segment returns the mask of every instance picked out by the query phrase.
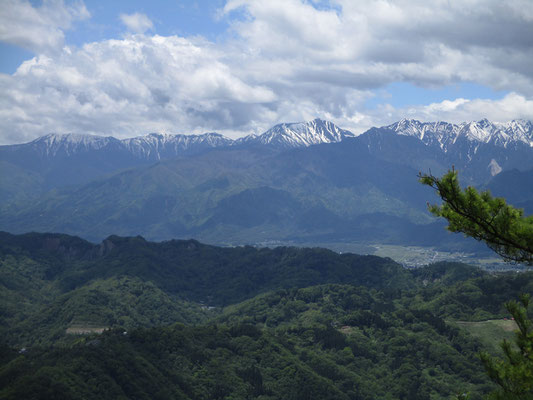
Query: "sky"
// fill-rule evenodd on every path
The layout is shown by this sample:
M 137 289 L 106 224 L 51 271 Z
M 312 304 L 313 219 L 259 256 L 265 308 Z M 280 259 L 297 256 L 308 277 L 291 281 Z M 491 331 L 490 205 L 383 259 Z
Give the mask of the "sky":
M 404 118 L 458 123 L 486 118 L 496 122 L 533 118 L 533 0 L 210 0 L 95 1 L 41 0 L 0 0 L 0 144 L 24 143 L 49 133 L 87 133 L 125 138 L 156 132 L 191 134 L 216 131 L 232 138 L 263 132 L 277 123 L 325 119 L 359 134 L 373 126 L 383 126 Z

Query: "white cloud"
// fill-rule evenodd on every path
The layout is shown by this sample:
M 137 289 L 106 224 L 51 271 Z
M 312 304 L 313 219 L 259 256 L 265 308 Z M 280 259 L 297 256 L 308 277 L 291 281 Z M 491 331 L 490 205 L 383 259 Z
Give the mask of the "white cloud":
M 246 126 L 249 121 L 259 119 L 267 104 L 276 100 L 275 92 L 266 87 L 244 81 L 220 60 L 223 55 L 207 42 L 189 40 L 177 37 L 133 35 L 127 38 L 88 44 L 80 49 L 66 49 L 57 57 L 40 56 L 23 63 L 13 76 L 0 75 L 0 116 L 3 122 L 3 142 L 24 140 L 48 132 L 82 132 L 130 136 L 153 131 L 194 132 L 202 131 L 207 126 L 230 129 Z
M 269 1 L 229 0 L 224 9 L 229 16 L 236 9 L 246 10 L 248 18 L 234 23 L 233 27 L 243 40 L 243 48 L 251 48 L 263 59 L 291 58 L 291 62 L 304 67 L 322 67 L 324 74 L 332 69 L 346 73 L 347 81 L 350 73 L 369 76 L 375 87 L 393 81 L 406 81 L 421 85 L 440 85 L 462 80 L 471 80 L 502 90 L 518 90 L 533 95 L 533 70 L 530 65 L 533 58 L 533 26 L 532 22 L 533 4 L 530 0 L 472 0 L 460 2 L 415 0 L 334 0 L 341 10 L 318 10 L 309 3 L 296 0 L 273 0 Z M 365 83 L 355 83 L 360 88 Z
M 457 101 L 454 107 L 446 107 L 443 103 L 421 107 L 421 114 L 427 119 L 435 120 L 437 119 L 458 122 L 476 120 L 486 118 L 496 122 L 506 122 L 512 119 L 522 119 L 533 120 L 533 100 L 513 92 L 498 100 L 478 99 L 467 101 Z
M 445 121 L 454 123 L 458 123 L 479 120 L 486 118 L 494 122 L 506 122 L 513 119 L 518 119 L 533 120 L 533 99 L 524 97 L 525 96 L 512 92 L 502 98 L 497 100 L 485 99 L 479 99 L 469 100 L 460 98 L 453 100 L 445 100 L 441 102 L 396 109 L 389 105 L 385 105 L 372 112 L 373 119 L 380 119 L 383 123 L 391 123 L 402 118 L 413 118 L 428 122 L 433 121 Z
M 215 44 L 201 38 L 165 37 L 140 33 L 154 27 L 144 14 L 121 15 L 131 33 L 121 39 L 90 43 L 78 49 L 64 47 L 59 53 L 41 54 L 20 66 L 13 76 L 0 75 L 0 116 L 3 122 L 0 134 L 2 142 L 18 142 L 50 132 L 86 132 L 130 136 L 156 131 L 191 133 L 216 130 L 231 135 L 259 132 L 280 121 L 298 121 L 321 117 L 359 133 L 373 125 L 383 125 L 406 116 L 426 120 L 468 121 L 485 117 L 498 121 L 520 118 L 532 119 L 533 83 L 533 2 L 529 0 L 465 0 L 461 2 L 413 0 L 331 0 L 330 7 L 315 8 L 312 3 L 301 0 L 274 0 L 266 1 L 228 0 L 221 16 L 229 20 L 232 32 Z M 464 82 L 475 82 L 510 94 L 499 100 L 449 99 L 438 103 L 398 109 L 384 103 L 373 110 L 365 108 L 366 101 L 392 82 L 405 82 L 431 88 Z M 62 2 L 45 2 L 41 8 L 67 8 Z M 62 26 L 56 21 L 54 29 L 61 34 L 52 43 L 62 43 Z M 29 3 L 7 0 L 11 7 L 30 7 Z M 41 47 L 57 48 L 55 44 Z
M 69 29 L 74 21 L 89 18 L 90 15 L 82 1 L 71 2 L 67 5 L 63 0 L 46 0 L 38 7 L 33 7 L 28 0 L 3 0 L 0 9 L 0 41 L 19 46 L 37 53 L 45 53 L 56 52 L 62 48 L 64 43 L 64 30 Z
M 151 20 L 144 14 L 138 13 L 132 14 L 120 14 L 120 19 L 125 26 L 131 31 L 135 33 L 143 33 L 148 30 L 153 28 L 153 24 Z

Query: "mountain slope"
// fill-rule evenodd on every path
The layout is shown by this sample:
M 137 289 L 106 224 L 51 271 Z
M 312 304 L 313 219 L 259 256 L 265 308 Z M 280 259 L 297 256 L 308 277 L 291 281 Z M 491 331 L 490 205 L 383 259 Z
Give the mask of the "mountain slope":
M 111 234 L 130 235 L 141 234 L 151 239 L 185 238 L 192 237 L 217 244 L 361 242 L 443 246 L 448 248 L 462 242 L 461 238 L 445 234 L 441 223 L 436 223 L 426 211 L 426 203 L 437 200 L 431 190 L 419 184 L 416 177 L 419 171 L 441 175 L 453 165 L 461 172 L 461 182 L 480 187 L 495 175 L 517 168 L 522 169 L 533 168 L 533 147 L 524 142 L 530 134 L 531 123 L 518 121 L 506 125 L 492 124 L 487 121 L 457 125 L 406 120 L 385 128 L 373 128 L 364 134 L 356 137 L 326 121 L 316 120 L 306 123 L 278 125 L 262 135 L 234 141 L 215 134 L 193 136 L 152 134 L 144 137 L 124 140 L 83 136 L 49 137 L 25 145 L 0 147 L 0 157 L 4 157 L 0 187 L 0 225 L 3 229 L 19 233 L 30 231 L 57 231 L 80 235 L 92 240 L 100 240 Z M 498 141 L 505 133 L 509 140 L 504 144 Z M 30 151 L 30 162 L 23 155 L 23 151 Z M 509 180 L 517 189 L 521 185 L 515 180 Z
M 316 395 L 325 399 L 424 398 L 448 399 L 459 391 L 468 393 L 477 400 L 492 389 L 477 353 L 490 349 L 460 326 L 506 316 L 503 302 L 531 289 L 533 274 L 489 274 L 461 264 L 442 263 L 409 272 L 389 259 L 336 253 L 322 249 L 276 248 L 220 248 L 189 241 L 148 242 L 141 238 L 111 237 L 96 245 L 78 238 L 59 234 L 12 235 L 0 232 L 0 332 L 0 399 L 111 398 L 122 397 L 204 399 L 227 397 L 258 399 L 271 398 L 309 398 Z M 99 334 L 73 335 L 66 331 L 90 327 L 111 328 Z M 208 310 L 196 302 L 203 299 L 214 305 L 226 304 L 225 309 Z
M 150 326 L 175 322 L 200 322 L 204 316 L 198 303 L 221 306 L 248 299 L 266 291 L 328 283 L 344 283 L 379 288 L 392 288 L 405 289 L 411 287 L 409 272 L 390 259 L 350 254 L 339 254 L 323 249 L 303 249 L 282 247 L 273 249 L 248 247 L 224 248 L 205 245 L 193 240 L 183 241 L 174 240 L 159 243 L 149 242 L 140 237 L 128 238 L 113 236 L 96 245 L 72 236 L 55 234 L 38 234 L 12 235 L 0 232 L 0 289 L 2 303 L 0 307 L 1 335 L 4 341 L 24 345 L 49 342 L 64 338 L 64 331 L 72 325 L 121 326 L 128 329 L 135 326 Z
M 425 224 L 433 222 L 425 208 L 426 202 L 434 197 L 430 190 L 417 183 L 415 170 L 407 166 L 377 159 L 354 139 L 347 139 L 341 143 L 321 145 L 281 152 L 255 148 L 245 149 L 237 147 L 212 151 L 187 158 L 166 161 L 151 166 L 127 171 L 80 187 L 52 192 L 20 212 L 0 215 L 0 225 L 13 232 L 38 231 L 61 231 L 99 240 L 113 233 L 124 235 L 141 234 L 152 239 L 164 239 L 174 237 L 193 237 L 213 243 L 248 243 L 305 240 L 311 238 L 327 237 L 331 240 L 365 240 L 365 236 L 379 238 L 380 228 L 364 229 L 361 217 L 365 215 L 380 221 L 382 241 L 410 242 L 423 237 L 424 228 L 416 235 L 416 224 Z M 444 233 L 439 224 L 435 238 L 439 242 Z M 386 216 L 395 218 L 388 225 Z
M 472 314 L 492 316 L 485 311 L 485 296 L 495 289 L 505 298 L 531 284 L 531 275 L 497 277 L 467 267 L 466 275 L 458 265 L 449 270 L 445 264 L 414 275 L 389 259 L 336 253 L 322 249 L 276 248 L 221 248 L 190 241 L 148 242 L 139 237 L 129 238 L 111 237 L 96 245 L 77 238 L 58 234 L 0 235 L 0 281 L 2 298 L 1 307 L 0 398 L 111 398 L 124 397 L 213 399 L 231 395 L 237 398 L 308 398 L 312 395 L 330 399 L 411 398 L 447 399 L 459 389 L 470 391 L 476 400 L 488 388 L 477 353 L 481 344 L 446 320 L 458 310 L 457 299 L 465 299 L 464 308 L 473 306 Z M 72 335 L 73 330 L 111 328 L 100 334 Z M 205 299 L 208 305 L 230 305 L 224 309 L 208 310 L 197 303 Z
M 41 185 L 35 185 L 33 191 L 37 196 L 40 192 L 55 188 L 59 188 L 75 184 L 82 184 L 118 171 L 151 164 L 160 160 L 186 156 L 192 154 L 197 154 L 215 147 L 221 147 L 231 145 L 232 141 L 218 134 L 211 133 L 203 135 L 169 135 L 151 134 L 143 137 L 121 140 L 110 137 L 103 137 L 91 135 L 73 134 L 60 135 L 54 134 L 47 135 L 26 144 L 7 146 L 0 146 L 0 160 L 15 166 L 29 175 L 38 175 L 41 181 Z M 4 190 L 17 194 L 17 189 L 2 181 L 0 187 Z
M 274 149 L 278 151 L 327 143 L 337 143 L 356 136 L 352 133 L 342 129 L 327 121 L 317 119 L 304 123 L 287 123 L 277 125 L 260 135 L 250 135 L 237 140 L 230 139 L 216 133 L 208 133 L 201 135 L 179 135 L 154 133 L 144 136 L 121 140 L 115 138 L 80 134 L 50 134 L 25 144 L 0 146 L 0 161 L 40 176 L 41 183 L 34 191 L 37 196 L 41 191 L 73 184 L 82 184 L 99 177 L 125 169 L 154 163 L 159 161 L 198 154 L 214 149 L 233 147 L 249 148 L 250 146 Z M 500 171 L 520 167 L 532 167 L 533 125 L 532 121 L 512 121 L 506 124 L 495 124 L 485 120 L 456 125 L 443 122 L 425 123 L 414 120 L 404 120 L 381 128 L 371 128 L 364 136 L 375 136 L 377 132 L 386 132 L 417 139 L 422 143 L 444 154 L 432 154 L 432 158 L 457 163 L 465 168 L 480 171 L 473 174 L 473 179 L 483 182 Z M 0 181 L 0 190 L 22 196 L 21 192 Z M 404 153 L 397 151 L 392 156 L 408 158 L 410 152 Z
M 5 177 L 0 176 L 0 194 L 4 204 L 15 200 L 29 202 L 33 201 L 45 191 L 70 185 L 78 185 L 123 170 L 151 164 L 161 161 L 200 154 L 215 149 L 220 149 L 232 146 L 246 148 L 252 146 L 268 147 L 270 149 L 283 150 L 323 143 L 337 142 L 354 135 L 329 122 L 318 120 L 295 124 L 281 124 L 258 136 L 252 135 L 235 141 L 216 133 L 207 133 L 200 135 L 164 134 L 154 133 L 144 136 L 120 140 L 115 138 L 83 134 L 49 134 L 28 143 L 15 145 L 0 146 L 0 162 L 6 165 L 1 172 Z M 22 181 L 34 180 L 32 186 L 21 188 L 9 181 L 7 174 L 15 168 Z M 35 174 L 38 179 L 32 179 Z
M 129 150 L 132 154 L 140 159 L 152 161 L 158 161 L 173 158 L 182 155 L 199 153 L 213 148 L 226 147 L 231 145 L 234 141 L 217 133 L 207 133 L 200 135 L 176 135 L 152 133 L 148 135 L 129 139 L 125 139 L 121 141 L 125 148 Z
M 533 123 L 529 121 L 512 121 L 506 124 L 497 124 L 484 120 L 456 125 L 444 122 L 425 123 L 414 120 L 403 120 L 394 124 L 379 128 L 372 128 L 360 137 L 374 154 L 385 159 L 392 160 L 396 159 L 425 171 L 431 169 L 434 174 L 440 175 L 453 165 L 460 171 L 464 183 L 478 185 L 486 183 L 494 176 L 503 171 L 515 168 L 522 169 L 533 168 Z
M 525 215 L 533 215 L 533 169 L 522 171 L 515 169 L 511 170 L 505 171 L 493 178 L 484 188 L 489 190 L 494 196 L 500 197 L 504 197 L 508 203 L 520 208 L 524 208 Z
M 326 285 L 296 290 L 280 290 L 251 300 L 228 311 L 225 322 L 194 326 L 177 325 L 124 331 L 118 329 L 79 341 L 68 348 L 43 350 L 31 348 L 17 360 L 15 352 L 5 351 L 5 365 L 0 371 L 0 398 L 124 398 L 209 399 L 235 398 L 242 399 L 355 399 L 368 400 L 377 398 L 448 399 L 459 390 L 470 392 L 473 400 L 478 400 L 490 387 L 475 352 L 481 348 L 474 339 L 430 313 L 391 301 L 390 294 L 346 285 Z

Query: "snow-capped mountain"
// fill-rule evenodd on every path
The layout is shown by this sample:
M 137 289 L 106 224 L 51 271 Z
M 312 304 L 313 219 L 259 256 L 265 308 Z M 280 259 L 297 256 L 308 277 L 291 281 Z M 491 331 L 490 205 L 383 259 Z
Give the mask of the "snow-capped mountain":
M 208 149 L 218 147 L 224 147 L 232 145 L 233 140 L 216 133 L 207 133 L 200 135 L 192 135 L 151 133 L 151 134 L 123 140 L 121 142 L 132 154 L 139 158 L 151 160 L 159 160 L 186 153 L 196 153 Z
M 76 164 L 81 159 L 95 171 L 121 169 L 172 158 L 197 154 L 212 149 L 235 147 L 243 148 L 264 146 L 280 150 L 303 147 L 319 144 L 340 142 L 347 138 L 357 137 L 352 132 L 342 129 L 327 121 L 316 119 L 308 122 L 279 124 L 259 135 L 251 135 L 235 140 L 223 136 L 217 133 L 207 133 L 200 135 L 192 135 L 152 133 L 144 136 L 120 140 L 115 138 L 83 134 L 50 134 L 25 144 L 0 146 L 0 160 L 38 171 L 49 168 L 51 163 L 72 170 L 65 162 Z M 518 120 L 503 124 L 490 122 L 486 120 L 457 124 L 442 122 L 423 122 L 405 119 L 391 125 L 371 129 L 363 134 L 360 143 L 372 151 L 378 151 L 388 141 L 387 134 L 393 133 L 399 138 L 406 136 L 415 138 L 436 151 L 446 154 L 453 154 L 454 160 L 469 162 L 483 157 L 483 169 L 490 169 L 492 176 L 503 169 L 513 168 L 522 160 L 533 159 L 533 122 Z M 399 152 L 395 144 L 388 151 L 392 158 L 408 156 Z M 516 158 L 509 150 L 518 150 L 521 158 Z M 407 148 L 404 154 L 412 151 Z
M 472 122 L 457 124 L 453 124 L 445 122 L 428 122 L 426 123 L 411 119 L 404 119 L 391 125 L 383 127 L 398 134 L 416 137 L 426 144 L 431 145 L 438 144 L 441 149 L 448 151 L 451 146 L 463 140 L 470 142 L 475 147 L 480 144 L 493 144 L 497 146 L 506 148 L 511 145 L 524 144 L 533 148 L 533 123 L 530 121 L 518 120 L 514 120 L 507 123 L 493 123 L 485 119 L 476 122 Z
M 431 170 L 438 174 L 442 174 L 453 165 L 459 170 L 468 184 L 483 183 L 502 172 L 508 170 L 533 168 L 533 125 L 531 121 L 517 120 L 506 123 L 494 123 L 485 119 L 478 121 L 455 124 L 444 122 L 422 122 L 410 119 L 404 119 L 393 124 L 379 128 L 372 128 L 359 137 L 360 143 L 366 145 L 370 152 L 384 159 L 397 162 L 401 161 L 422 171 Z
M 260 135 L 250 135 L 237 140 L 235 144 L 248 144 L 273 146 L 279 148 L 289 148 L 306 147 L 317 144 L 340 142 L 346 138 L 356 136 L 351 132 L 340 128 L 328 121 L 317 119 L 308 122 L 294 123 L 284 123 L 276 125 Z
M 87 134 L 76 134 L 72 133 L 66 134 L 59 134 L 51 133 L 35 140 L 27 144 L 17 145 L 12 147 L 19 147 L 26 146 L 32 149 L 42 157 L 72 156 L 76 154 L 93 150 L 98 150 L 110 145 L 110 144 L 119 145 L 120 141 L 114 137 L 108 136 L 106 137 Z
M 437 230 L 426 230 L 426 225 L 416 227 L 419 222 L 430 221 L 425 206 L 433 194 L 416 180 L 417 171 L 429 172 L 439 177 L 453 166 L 459 171 L 461 184 L 483 188 L 499 176 L 505 185 L 520 194 L 524 192 L 522 174 L 511 181 L 513 169 L 523 173 L 533 169 L 532 123 L 525 121 L 495 124 L 485 120 L 455 125 L 444 122 L 426 123 L 406 119 L 382 128 L 373 128 L 358 136 L 319 119 L 305 123 L 279 124 L 260 135 L 233 140 L 214 133 L 188 136 L 182 135 L 154 134 L 125 140 L 87 135 L 49 135 L 26 144 L 0 147 L 0 224 L 3 229 L 71 231 L 100 237 L 118 231 L 133 234 L 157 235 L 161 238 L 198 236 L 227 243 L 229 238 L 245 242 L 271 240 L 281 234 L 296 238 L 334 238 L 339 241 L 360 240 L 401 240 L 409 244 L 415 235 L 433 246 L 436 232 L 445 232 L 440 225 Z M 531 198 L 514 197 L 523 203 Z
M 339 142 L 344 138 L 354 136 L 350 132 L 340 129 L 330 122 L 317 120 L 305 123 L 280 124 L 260 135 L 251 135 L 238 140 L 233 140 L 216 133 L 207 133 L 199 135 L 190 135 L 159 133 L 153 133 L 143 136 L 120 140 L 116 138 L 84 134 L 49 134 L 24 144 L 0 146 L 0 163 L 6 163 L 2 169 L 27 170 L 44 177 L 43 187 L 47 188 L 87 182 L 104 175 L 123 170 L 148 165 L 165 160 L 196 155 L 213 149 L 230 148 L 247 148 L 251 146 L 266 146 L 280 151 L 296 147 L 306 147 L 313 144 Z
M 234 141 L 217 133 L 208 133 L 200 135 L 180 135 L 152 133 L 144 136 L 119 140 L 110 136 L 105 137 L 96 135 L 71 133 L 67 134 L 61 134 L 51 133 L 27 143 L 14 145 L 0 146 L 0 160 L 15 162 L 16 164 L 25 163 L 36 165 L 38 160 L 41 164 L 47 160 L 73 158 L 92 155 L 107 158 L 116 158 L 146 161 L 157 161 L 183 155 L 195 154 L 212 148 L 232 145 Z
M 20 153 L 29 153 L 42 160 L 60 157 L 70 157 L 87 152 L 96 151 L 101 154 L 108 151 L 141 160 L 157 161 L 183 155 L 195 154 L 209 149 L 236 146 L 264 145 L 282 149 L 305 147 L 316 144 L 340 142 L 345 138 L 356 136 L 350 132 L 339 128 L 331 122 L 316 119 L 310 122 L 300 123 L 286 123 L 277 125 L 260 135 L 251 135 L 235 140 L 214 132 L 197 135 L 171 134 L 165 133 L 153 133 L 143 136 L 119 140 L 113 137 L 71 133 L 67 134 L 60 134 L 52 133 L 24 144 L 0 146 L 0 157 L 3 155 L 11 159 Z

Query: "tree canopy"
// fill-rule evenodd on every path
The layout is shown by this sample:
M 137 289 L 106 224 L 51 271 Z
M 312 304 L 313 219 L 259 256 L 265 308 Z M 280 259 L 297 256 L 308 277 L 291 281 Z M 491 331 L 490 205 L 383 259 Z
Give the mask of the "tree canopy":
M 448 229 L 453 232 L 462 232 L 467 236 L 483 241 L 492 249 L 506 260 L 533 265 L 533 216 L 524 216 L 522 210 L 507 204 L 503 198 L 495 198 L 487 191 L 479 193 L 474 187 L 460 188 L 457 171 L 453 169 L 439 179 L 434 176 L 419 174 L 420 182 L 435 189 L 443 201 L 442 205 L 429 205 L 429 209 L 434 215 L 446 218 L 449 223 Z M 501 344 L 504 355 L 503 359 L 492 357 L 488 352 L 482 352 L 480 356 L 489 377 L 498 384 L 499 389 L 490 394 L 488 398 L 496 400 L 533 399 L 533 322 L 528 312 L 530 295 L 524 293 L 520 298 L 520 303 L 513 301 L 506 303 L 506 307 L 518 327 L 514 345 L 505 340 Z
M 514 345 L 505 340 L 500 344 L 505 356 L 503 360 L 498 358 L 492 357 L 488 352 L 482 352 L 480 355 L 488 375 L 493 381 L 499 385 L 499 389 L 491 394 L 487 399 L 498 400 L 529 400 L 533 399 L 533 322 L 528 314 L 528 309 L 530 297 L 527 293 L 520 296 L 520 302 L 513 301 L 506 303 L 506 307 L 513 317 L 519 330 L 515 332 L 515 341 Z
M 458 172 L 452 169 L 440 179 L 430 174 L 419 174 L 419 182 L 434 188 L 443 201 L 442 205 L 428 205 L 430 212 L 437 216 L 447 219 L 449 224 L 448 229 L 453 232 L 460 232 L 477 240 L 484 241 L 490 248 L 507 261 L 533 265 L 533 216 L 523 216 L 523 210 L 507 204 L 505 199 L 492 196 L 489 191 L 481 192 L 470 186 L 463 190 L 459 183 Z

